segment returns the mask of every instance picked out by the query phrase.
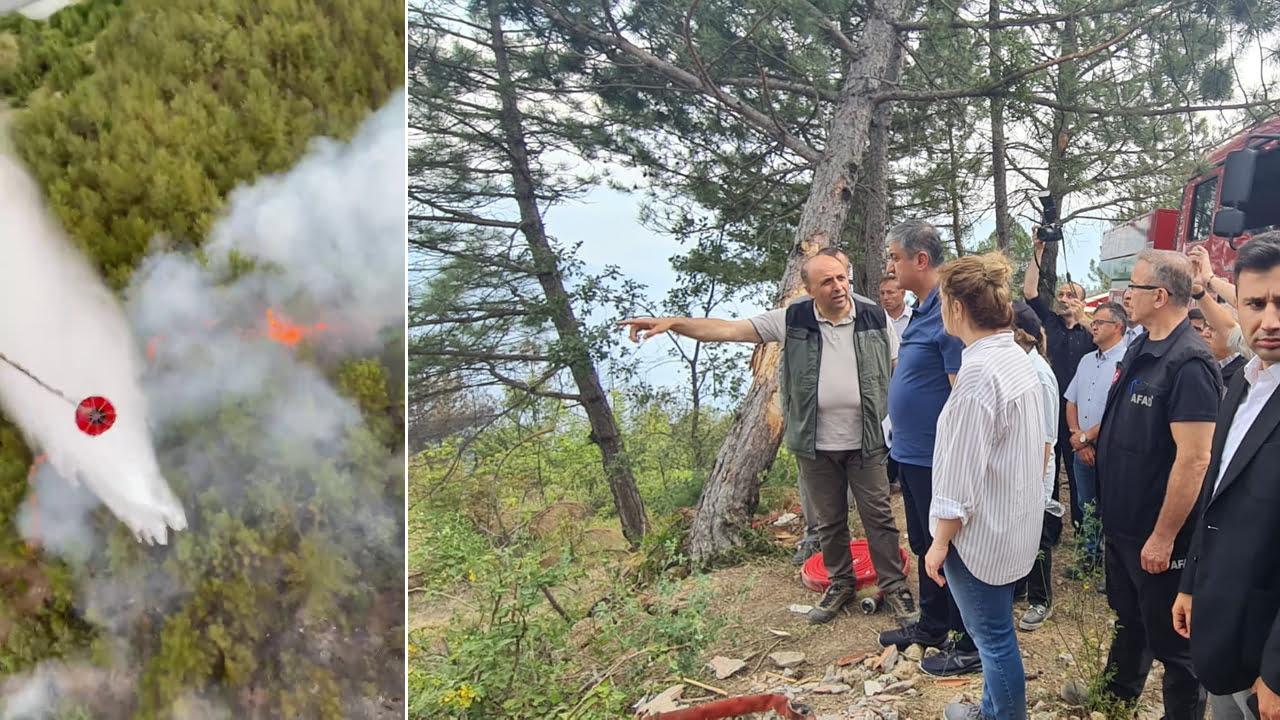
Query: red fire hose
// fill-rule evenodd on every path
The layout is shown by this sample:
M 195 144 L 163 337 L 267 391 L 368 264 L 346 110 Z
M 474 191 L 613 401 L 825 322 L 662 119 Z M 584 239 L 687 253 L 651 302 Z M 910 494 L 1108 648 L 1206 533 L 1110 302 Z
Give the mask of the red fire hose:
M 772 710 L 787 720 L 814 720 L 814 715 L 808 706 L 796 701 L 789 700 L 785 695 L 774 693 L 728 698 L 684 709 L 645 716 L 644 720 L 715 720 L 741 717 L 748 714 L 765 712 Z

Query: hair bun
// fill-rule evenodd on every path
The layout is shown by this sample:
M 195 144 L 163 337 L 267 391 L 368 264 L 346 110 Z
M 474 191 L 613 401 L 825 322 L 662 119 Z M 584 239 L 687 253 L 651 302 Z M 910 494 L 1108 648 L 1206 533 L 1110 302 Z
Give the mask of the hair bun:
M 1005 256 L 998 251 L 982 255 L 984 277 L 993 285 L 1001 285 L 1008 284 L 1012 278 L 1012 267 Z

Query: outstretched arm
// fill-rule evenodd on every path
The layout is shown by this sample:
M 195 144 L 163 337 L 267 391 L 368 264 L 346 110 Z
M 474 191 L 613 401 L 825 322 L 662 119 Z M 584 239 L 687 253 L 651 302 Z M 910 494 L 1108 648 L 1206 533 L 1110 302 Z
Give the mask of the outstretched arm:
M 703 342 L 740 342 L 757 344 L 763 341 L 751 321 L 747 319 L 730 320 L 711 318 L 682 318 L 674 317 L 662 318 L 642 317 L 619 321 L 618 326 L 629 328 L 631 341 L 637 343 L 668 331 Z
M 1044 243 L 1036 237 L 1035 228 L 1032 232 L 1034 247 L 1034 258 L 1028 262 L 1024 276 L 1023 289 L 1023 296 L 1028 302 L 1038 297 L 1038 285 L 1040 277 L 1039 265 L 1044 251 Z

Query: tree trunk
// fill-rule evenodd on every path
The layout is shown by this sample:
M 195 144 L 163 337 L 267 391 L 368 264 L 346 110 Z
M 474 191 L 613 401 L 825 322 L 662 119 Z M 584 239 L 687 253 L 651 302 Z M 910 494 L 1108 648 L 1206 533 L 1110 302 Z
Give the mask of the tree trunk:
M 623 533 L 631 543 L 637 544 L 649 529 L 647 514 L 628 461 L 618 425 L 595 368 L 586 350 L 586 343 L 561 278 L 557 256 L 547 237 L 536 199 L 535 186 L 524 136 L 523 118 L 518 105 L 501 23 L 499 0 L 489 0 L 488 8 L 501 105 L 500 120 L 508 151 L 515 195 L 520 213 L 520 230 L 530 249 L 537 272 L 537 278 L 553 312 L 552 321 L 561 342 L 570 351 L 569 368 L 578 390 L 591 427 L 590 440 L 600 448 L 606 476 L 620 519 Z
M 698 369 L 702 345 L 699 341 L 695 346 L 692 356 L 688 363 L 690 375 L 691 405 L 690 438 L 694 469 L 699 470 L 703 467 L 704 461 L 702 439 L 699 434 L 701 415 L 701 396 L 702 378 L 700 378 Z
M 862 245 L 864 261 L 864 269 L 860 274 L 863 280 L 863 294 L 873 298 L 878 297 L 879 284 L 885 268 L 885 242 L 888 220 L 889 188 L 888 160 L 889 134 L 893 102 L 884 102 L 877 105 L 872 113 L 868 145 L 866 191 L 862 200 Z M 901 72 L 903 57 L 901 46 L 895 42 L 890 50 L 890 55 L 883 84 L 886 89 L 897 85 Z
M 1066 163 L 1071 131 L 1071 115 L 1065 111 L 1055 110 L 1053 114 L 1053 134 L 1047 169 L 1047 187 L 1062 215 L 1067 172 Z M 1060 243 L 1047 243 L 1041 263 L 1038 291 L 1042 297 L 1053 298 L 1058 284 L 1056 270 Z M 1075 64 L 1065 63 L 1057 67 L 1057 78 L 1056 95 L 1059 102 L 1071 103 L 1077 98 L 1076 88 L 1078 84 Z M 1075 20 L 1069 17 L 1064 23 L 1061 52 L 1072 53 L 1077 51 L 1078 40 Z
M 775 302 L 780 307 L 804 291 L 798 276 L 803 260 L 835 241 L 847 219 L 853 195 L 853 183 L 867 143 L 873 109 L 872 97 L 888 74 L 891 51 L 897 40 L 893 24 L 903 12 L 905 0 L 874 0 L 868 3 L 857 59 L 852 61 L 836 102 L 825 148 L 815 167 L 812 187 L 801 215 L 794 243 Z M 777 343 L 759 347 L 752 360 L 753 384 L 717 456 L 705 485 L 687 541 L 688 552 L 695 561 L 704 562 L 744 542 L 743 532 L 758 503 L 761 474 L 773 463 L 781 437 L 782 417 L 777 397 L 779 356 Z
M 962 200 L 960 196 L 958 179 L 960 170 L 955 140 L 955 126 L 949 126 L 947 131 L 948 145 L 948 160 L 951 171 L 948 184 L 949 206 L 952 218 L 953 241 L 957 257 L 965 256 L 963 241 L 963 224 L 961 208 Z
M 993 185 L 995 204 L 995 221 L 997 248 L 1007 255 L 1011 245 L 1011 236 L 1009 224 L 1010 217 L 1008 208 L 1006 146 L 1004 130 L 1004 112 L 1005 102 L 1002 97 L 993 96 L 990 103 L 992 137 Z M 989 0 L 989 21 L 991 28 L 988 33 L 989 59 L 989 71 L 992 82 L 1004 76 L 1003 64 L 998 51 L 999 45 L 999 31 L 996 27 L 1000 17 L 1000 0 Z

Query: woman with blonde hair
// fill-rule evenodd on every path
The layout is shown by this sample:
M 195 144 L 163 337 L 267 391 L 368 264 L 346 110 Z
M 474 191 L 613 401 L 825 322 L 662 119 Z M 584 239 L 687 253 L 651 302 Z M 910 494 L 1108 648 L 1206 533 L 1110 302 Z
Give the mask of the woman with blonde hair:
M 1014 584 L 1030 571 L 1038 550 L 1044 504 L 1042 489 L 1045 438 L 1041 384 L 1025 351 L 1015 343 L 1009 262 L 1000 253 L 955 259 L 940 269 L 941 314 L 946 331 L 966 344 L 954 388 L 937 422 L 930 521 L 934 541 L 925 558 L 925 571 L 938 585 L 948 585 L 982 660 L 983 680 L 982 704 L 952 703 L 945 709 L 945 720 L 1024 720 L 1026 716 L 1025 675 L 1012 618 Z

